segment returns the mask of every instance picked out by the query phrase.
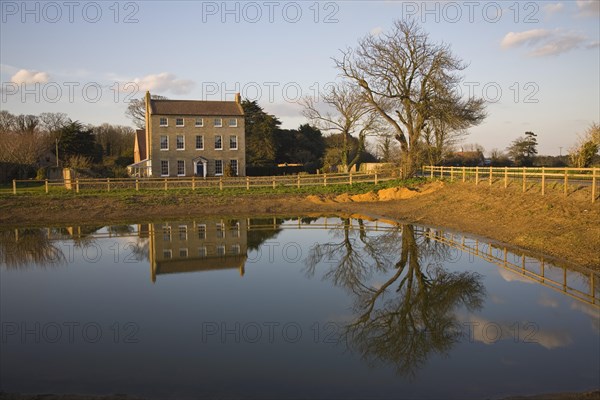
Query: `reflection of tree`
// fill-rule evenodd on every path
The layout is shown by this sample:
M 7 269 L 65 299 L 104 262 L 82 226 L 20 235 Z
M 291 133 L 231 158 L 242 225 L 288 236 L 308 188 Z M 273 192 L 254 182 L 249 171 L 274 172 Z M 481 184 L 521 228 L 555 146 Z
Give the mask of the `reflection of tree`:
M 19 229 L 17 234 L 16 230 L 0 232 L 0 263 L 4 265 L 8 268 L 24 268 L 31 264 L 35 264 L 39 266 L 57 266 L 65 263 L 66 259 L 64 253 L 49 240 L 46 230 L 33 228 L 29 229 Z
M 132 225 L 112 225 L 114 226 L 109 226 L 108 225 L 107 230 L 111 235 L 116 236 L 128 236 L 134 233 L 135 229 Z
M 402 375 L 413 377 L 431 354 L 446 354 L 459 338 L 460 332 L 451 328 L 458 326 L 454 311 L 461 306 L 473 311 L 481 307 L 485 290 L 477 273 L 454 273 L 446 271 L 441 264 L 448 256 L 448 247 L 416 233 L 413 225 L 406 225 L 370 237 L 367 229 L 360 220 L 358 235 L 360 242 L 350 240 L 350 232 L 344 228 L 342 242 L 314 246 L 306 261 L 308 274 L 314 274 L 316 265 L 327 257 L 335 261 L 331 268 L 325 273 L 325 277 L 332 280 L 335 285 L 350 288 L 356 295 L 355 307 L 356 317 L 343 331 L 343 338 L 349 347 L 359 352 L 366 360 L 392 363 Z M 376 284 L 368 282 L 375 272 L 391 276 L 382 283 Z M 399 257 L 395 263 L 389 261 L 394 254 Z M 350 224 L 346 219 L 344 226 Z
M 281 231 L 280 225 L 285 221 L 277 218 L 251 218 L 249 228 L 247 234 L 247 244 L 248 250 L 255 250 L 259 248 L 263 242 L 278 235 Z M 256 227 L 260 227 L 257 229 L 252 229 Z M 268 226 L 270 228 L 264 228 Z

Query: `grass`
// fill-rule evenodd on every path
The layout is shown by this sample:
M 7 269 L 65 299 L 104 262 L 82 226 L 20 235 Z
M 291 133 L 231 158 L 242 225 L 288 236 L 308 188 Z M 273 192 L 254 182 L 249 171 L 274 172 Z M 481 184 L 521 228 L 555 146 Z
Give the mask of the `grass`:
M 258 187 L 249 189 L 243 188 L 224 188 L 220 190 L 216 188 L 199 188 L 195 190 L 188 188 L 183 189 L 171 188 L 167 190 L 159 189 L 141 189 L 137 191 L 133 189 L 114 189 L 110 191 L 89 189 L 81 190 L 79 194 L 72 190 L 67 190 L 63 188 L 50 187 L 48 195 L 45 193 L 44 186 L 30 188 L 25 191 L 19 192 L 19 187 L 16 195 L 12 194 L 12 186 L 7 190 L 0 192 L 0 199 L 4 197 L 36 197 L 40 196 L 48 198 L 96 197 L 124 198 L 127 202 L 139 196 L 161 198 L 185 195 L 195 195 L 202 196 L 223 197 L 253 195 L 271 195 L 290 194 L 313 195 L 363 194 L 372 191 L 395 187 L 415 187 L 427 181 L 423 178 L 415 178 L 406 180 L 397 179 L 381 182 L 377 184 L 365 182 L 350 184 L 331 184 L 327 186 L 303 186 L 299 188 L 295 186 Z

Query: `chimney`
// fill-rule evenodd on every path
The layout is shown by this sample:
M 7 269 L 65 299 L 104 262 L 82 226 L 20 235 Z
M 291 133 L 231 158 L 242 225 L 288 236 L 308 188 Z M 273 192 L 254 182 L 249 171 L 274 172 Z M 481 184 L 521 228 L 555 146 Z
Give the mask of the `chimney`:
M 239 104 L 241 103 L 241 96 L 239 92 L 235 94 L 235 102 Z

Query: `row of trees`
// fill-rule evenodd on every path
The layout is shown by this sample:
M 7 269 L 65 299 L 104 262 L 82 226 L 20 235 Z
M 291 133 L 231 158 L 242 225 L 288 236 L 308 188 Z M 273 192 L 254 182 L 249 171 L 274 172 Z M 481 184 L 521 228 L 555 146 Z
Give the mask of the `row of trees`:
M 0 180 L 23 179 L 33 177 L 37 175 L 41 177 L 45 168 L 53 166 L 87 169 L 92 174 L 113 176 L 125 174 L 125 166 L 133 162 L 133 146 L 134 130 L 128 127 L 106 124 L 97 126 L 87 125 L 71 120 L 65 113 L 43 113 L 39 115 L 14 115 L 4 109 L 0 114 Z

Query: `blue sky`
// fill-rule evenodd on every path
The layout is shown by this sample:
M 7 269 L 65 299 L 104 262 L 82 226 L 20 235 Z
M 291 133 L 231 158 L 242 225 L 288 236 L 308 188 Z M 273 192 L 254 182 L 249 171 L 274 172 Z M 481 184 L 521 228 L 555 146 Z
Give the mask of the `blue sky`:
M 600 0 L 535 2 L 421 1 L 258 1 L 254 2 L 190 1 L 179 2 L 145 1 L 119 2 L 109 1 L 39 2 L 1 1 L 0 47 L 1 109 L 16 113 L 65 112 L 73 119 L 92 124 L 108 123 L 132 125 L 124 114 L 128 99 L 141 97 L 146 90 L 175 99 L 231 100 L 237 90 L 245 97 L 255 99 L 269 112 L 278 116 L 287 129 L 306 122 L 296 101 L 301 96 L 318 96 L 324 85 L 338 79 L 331 58 L 339 54 L 340 49 L 355 46 L 360 37 L 389 30 L 394 20 L 411 17 L 417 19 L 434 40 L 450 44 L 454 53 L 470 65 L 464 72 L 464 94 L 471 92 L 488 100 L 488 117 L 484 123 L 472 129 L 465 143 L 479 143 L 488 150 L 505 148 L 514 139 L 530 129 L 538 134 L 540 154 L 564 154 L 591 122 L 600 122 Z

